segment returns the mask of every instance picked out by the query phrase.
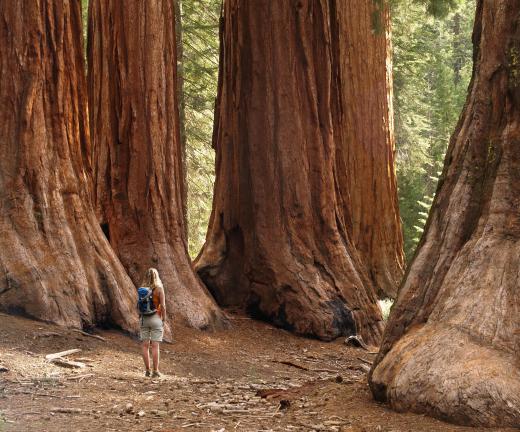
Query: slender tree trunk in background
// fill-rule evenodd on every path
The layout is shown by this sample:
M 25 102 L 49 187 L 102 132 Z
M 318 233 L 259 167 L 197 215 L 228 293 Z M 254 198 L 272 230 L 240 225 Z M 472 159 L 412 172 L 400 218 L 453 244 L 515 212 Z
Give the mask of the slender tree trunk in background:
M 263 318 L 299 334 L 311 335 L 327 340 L 346 334 L 359 333 L 369 342 L 378 343 L 382 327 L 381 316 L 374 290 L 348 234 L 337 191 L 336 151 L 332 102 L 336 90 L 333 78 L 333 58 L 339 54 L 331 43 L 331 4 L 341 3 L 316 0 L 257 2 L 245 0 L 225 1 L 219 92 L 215 116 L 216 180 L 213 208 L 206 242 L 196 262 L 199 273 L 219 302 L 226 306 L 245 307 L 254 316 Z
M 376 399 L 389 402 L 394 409 L 425 413 L 463 424 L 490 426 L 520 426 L 520 372 L 518 360 L 520 341 L 520 299 L 518 295 L 520 258 L 520 5 L 517 0 L 478 0 L 474 35 L 474 70 L 466 105 L 449 147 L 444 170 L 424 235 L 392 310 L 381 349 L 371 373 L 370 384 Z
M 183 212 L 184 220 L 188 222 L 188 214 L 187 197 L 188 191 L 187 168 L 187 152 L 186 119 L 185 108 L 184 85 L 184 66 L 183 45 L 182 8 L 182 0 L 173 0 L 175 7 L 175 27 L 176 39 L 177 59 L 176 92 L 178 100 L 180 141 L 181 145 L 182 167 L 183 171 L 182 175 L 183 179 L 182 190 Z M 185 227 L 185 238 L 188 239 L 188 228 L 186 222 Z
M 399 214 L 394 153 L 395 149 L 393 120 L 390 27 L 390 15 L 387 7 L 378 11 L 373 0 L 358 0 L 354 1 L 337 2 L 336 17 L 333 27 L 333 40 L 337 41 L 337 83 L 339 90 L 339 122 L 344 127 L 336 129 L 338 177 L 346 213 L 351 217 L 348 226 L 353 243 L 357 248 L 380 297 L 395 297 L 404 271 L 404 259 L 402 229 Z M 374 12 L 382 16 L 382 31 L 374 32 L 372 18 Z
M 461 81 L 461 72 L 463 65 L 463 58 L 460 54 L 462 44 L 460 36 L 461 32 L 461 17 L 460 13 L 455 13 L 452 22 L 453 36 L 454 34 L 453 43 L 453 49 L 455 56 L 452 67 L 454 72 L 454 83 L 457 84 Z
M 2 79 L 0 88 L 0 145 L 0 267 L 3 275 L 0 281 L 0 305 L 9 311 L 24 313 L 36 318 L 69 326 L 86 327 L 97 324 L 114 324 L 131 331 L 137 326 L 133 285 L 103 235 L 92 207 L 89 187 L 91 172 L 89 153 L 90 147 L 87 123 L 85 72 L 82 45 L 81 6 L 79 1 L 0 1 L 0 16 L 3 24 L 0 28 L 0 68 Z
M 142 1 L 122 1 L 91 0 L 89 14 L 89 79 L 90 123 L 92 135 L 95 185 L 95 195 L 101 219 L 107 225 L 110 242 L 134 282 L 138 285 L 146 269 L 151 266 L 157 268 L 165 285 L 168 309 L 183 317 L 187 324 L 199 328 L 211 328 L 223 323 L 223 315 L 192 269 L 187 250 L 183 209 L 183 185 L 184 179 L 176 93 L 176 65 L 175 20 L 173 2 L 168 0 Z

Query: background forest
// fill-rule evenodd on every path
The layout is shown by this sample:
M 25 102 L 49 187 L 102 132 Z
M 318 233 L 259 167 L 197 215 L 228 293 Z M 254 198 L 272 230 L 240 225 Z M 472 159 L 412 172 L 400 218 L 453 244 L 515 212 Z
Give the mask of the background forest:
M 450 135 L 453 131 L 464 102 L 471 73 L 472 59 L 471 35 L 475 6 L 475 0 L 459 0 L 456 7 L 447 15 L 436 17 L 425 13 L 425 7 L 411 0 L 395 1 L 392 12 L 392 28 L 394 87 L 394 109 L 400 208 L 403 225 L 406 257 L 411 258 L 421 235 L 436 187 Z M 192 257 L 196 256 L 204 242 L 211 209 L 214 177 L 214 152 L 212 148 L 213 107 L 216 93 L 218 73 L 220 0 L 181 0 L 182 27 L 182 54 L 179 58 L 179 69 L 182 73 L 183 85 L 183 112 L 186 144 L 188 193 L 189 251 Z

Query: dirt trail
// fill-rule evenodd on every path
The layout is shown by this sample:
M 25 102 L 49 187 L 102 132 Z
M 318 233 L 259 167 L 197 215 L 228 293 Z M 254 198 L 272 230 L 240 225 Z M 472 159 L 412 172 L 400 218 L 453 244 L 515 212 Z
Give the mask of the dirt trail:
M 476 431 L 480 429 L 457 427 L 419 415 L 395 413 L 373 401 L 367 388 L 365 365 L 374 356 L 359 348 L 346 348 L 341 341 L 326 343 L 296 337 L 284 331 L 241 317 L 234 317 L 232 330 L 214 333 L 205 333 L 177 327 L 174 344 L 163 344 L 162 369 L 164 377 L 156 381 L 144 377 L 137 344 L 134 338 L 115 331 L 98 331 L 105 341 L 85 336 L 71 330 L 22 318 L 0 314 L 0 365 L 8 368 L 9 372 L 0 372 L 0 431 L 170 431 L 342 431 L 347 432 L 390 431 Z M 46 354 L 75 348 L 82 350 L 68 358 L 87 364 L 86 368 L 73 370 L 48 363 L 45 359 Z

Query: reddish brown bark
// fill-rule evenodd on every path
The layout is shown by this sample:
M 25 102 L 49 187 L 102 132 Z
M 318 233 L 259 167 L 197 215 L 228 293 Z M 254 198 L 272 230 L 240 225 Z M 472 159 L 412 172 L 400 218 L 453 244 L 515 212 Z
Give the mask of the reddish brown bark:
M 344 210 L 350 216 L 349 233 L 376 288 L 379 297 L 395 297 L 404 269 L 403 239 L 398 204 L 394 154 L 395 150 L 392 99 L 392 78 L 390 28 L 390 19 L 388 8 L 378 10 L 373 0 L 344 1 L 336 10 L 336 34 L 334 38 L 337 42 L 338 84 L 340 102 L 339 123 L 342 127 L 336 128 L 338 145 L 338 183 L 342 189 Z M 375 13 L 383 18 L 381 31 L 374 31 L 372 18 Z
M 298 333 L 329 339 L 345 334 L 360 333 L 368 342 L 377 343 L 381 330 L 381 317 L 374 290 L 348 234 L 337 184 L 335 129 L 338 118 L 334 113 L 333 101 L 336 94 L 334 59 L 338 54 L 336 44 L 332 44 L 331 24 L 336 10 L 343 2 L 311 0 L 292 2 L 254 2 L 243 0 L 225 1 L 219 91 L 215 118 L 216 180 L 213 208 L 206 242 L 196 262 L 199 273 L 221 305 L 246 307 L 250 313 Z
M 173 309 L 190 325 L 200 328 L 214 327 L 223 323 L 223 315 L 192 269 L 187 252 L 183 212 L 184 180 L 176 94 L 176 55 L 174 6 L 172 1 L 165 0 L 143 1 L 116 1 L 94 0 L 90 2 L 89 19 L 89 95 L 95 183 L 95 194 L 101 221 L 108 225 L 110 242 L 134 282 L 139 284 L 146 268 L 152 266 L 158 269 L 165 286 L 168 309 Z
M 105 239 L 93 211 L 88 186 L 90 180 L 89 139 L 87 123 L 85 70 L 83 58 L 80 1 L 0 1 L 0 45 L 1 49 L 0 66 L 2 81 L 0 88 L 0 195 L 0 266 L 2 273 L 0 284 L 0 305 L 9 311 L 24 313 L 36 318 L 76 327 L 112 323 L 132 331 L 136 325 L 133 285 Z
M 515 0 L 478 0 L 474 33 L 474 70 L 466 105 L 449 147 L 441 180 L 424 235 L 391 313 L 381 350 L 371 373 L 370 384 L 376 398 L 388 402 L 395 409 L 422 412 L 463 424 L 490 426 L 520 426 L 520 372 L 518 360 L 520 306 L 518 293 L 520 258 L 520 43 L 520 3 Z

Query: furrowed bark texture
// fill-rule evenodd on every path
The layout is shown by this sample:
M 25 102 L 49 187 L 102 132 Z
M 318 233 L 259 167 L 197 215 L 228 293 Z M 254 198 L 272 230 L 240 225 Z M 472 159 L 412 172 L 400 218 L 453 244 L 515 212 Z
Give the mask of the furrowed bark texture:
M 0 303 L 3 309 L 68 326 L 87 327 L 97 324 L 114 324 L 128 330 L 135 330 L 137 321 L 132 312 L 135 307 L 133 285 L 103 235 L 92 207 L 89 187 L 91 170 L 89 155 L 90 146 L 87 123 L 85 70 L 83 58 L 80 1 L 22 1 L 0 2 L 0 48 L 0 73 L 2 80 L 0 88 L 0 187 Z
M 520 4 L 517 0 L 479 0 L 474 31 L 474 71 L 466 105 L 449 147 L 440 184 L 423 238 L 393 307 L 385 333 L 383 344 L 370 376 L 370 384 L 376 399 L 389 402 L 394 409 L 421 412 L 462 424 L 489 426 L 520 426 L 520 374 L 518 358 L 520 315 L 519 284 L 520 246 Z
M 344 127 L 335 129 L 337 137 L 338 183 L 346 199 L 343 203 L 345 213 L 350 215 L 349 233 L 375 286 L 379 297 L 395 298 L 404 270 L 403 238 L 399 212 L 394 154 L 395 149 L 393 120 L 391 47 L 390 40 L 390 19 L 388 8 L 377 10 L 374 0 L 358 0 L 354 1 L 336 2 L 336 20 L 332 27 L 339 54 L 337 60 L 340 123 Z M 372 13 L 380 14 L 383 18 L 381 31 L 373 31 Z
M 92 136 L 96 203 L 98 204 L 100 220 L 107 225 L 110 242 L 134 282 L 138 285 L 147 267 L 156 267 L 165 285 L 167 308 L 182 316 L 187 324 L 199 328 L 211 328 L 221 325 L 224 319 L 220 310 L 192 269 L 187 250 L 183 212 L 184 180 L 176 94 L 176 55 L 174 6 L 171 0 L 119 1 L 91 0 L 89 14 L 89 81 L 90 123 Z
M 332 107 L 334 94 L 333 65 L 334 48 L 331 44 L 331 2 L 312 0 L 292 2 L 255 2 L 243 0 L 229 0 L 224 3 L 219 88 L 215 119 L 216 179 L 213 209 L 205 245 L 196 261 L 198 272 L 222 306 L 246 307 L 251 314 L 297 333 L 329 340 L 341 335 L 359 333 L 370 343 L 378 343 L 381 331 L 381 317 L 374 290 L 347 232 L 337 181 L 334 129 L 337 118 Z

